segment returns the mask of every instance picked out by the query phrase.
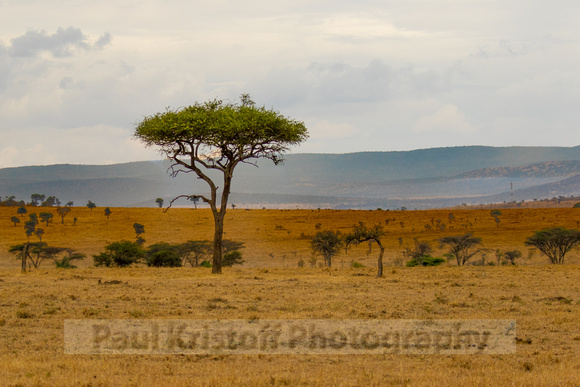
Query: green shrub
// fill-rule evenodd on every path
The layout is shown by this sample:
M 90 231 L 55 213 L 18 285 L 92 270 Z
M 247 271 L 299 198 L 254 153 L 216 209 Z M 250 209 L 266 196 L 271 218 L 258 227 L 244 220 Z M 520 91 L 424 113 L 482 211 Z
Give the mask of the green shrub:
M 574 208 L 580 208 L 580 202 L 576 203 L 573 207 Z
M 362 264 L 358 262 L 354 261 L 352 261 L 350 265 L 351 268 L 363 268 L 366 267 Z
M 423 257 L 418 257 L 414 258 L 406 263 L 407 268 L 408 267 L 423 266 L 438 266 L 446 261 L 445 259 L 437 257 L 425 256 L 421 256 Z
M 199 265 L 202 267 L 209 268 L 213 267 L 212 266 L 211 262 L 205 260 Z
M 144 255 L 143 249 L 136 243 L 123 240 L 122 241 L 114 242 L 105 247 L 105 252 L 103 252 L 98 255 L 93 255 L 95 266 L 116 267 L 126 267 L 138 262 Z
M 161 250 L 147 256 L 146 262 L 149 267 L 182 267 L 182 262 L 180 256 L 174 251 L 170 250 Z

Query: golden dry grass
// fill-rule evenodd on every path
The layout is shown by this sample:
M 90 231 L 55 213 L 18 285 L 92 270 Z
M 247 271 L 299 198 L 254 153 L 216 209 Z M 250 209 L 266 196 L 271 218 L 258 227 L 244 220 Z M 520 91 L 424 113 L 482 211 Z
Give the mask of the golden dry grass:
M 310 237 L 317 232 L 316 225 L 322 230 L 338 230 L 346 234 L 360 220 L 370 225 L 381 224 L 386 232 L 384 240 L 386 247 L 385 263 L 390 264 L 400 261 L 405 247 L 413 247 L 415 238 L 432 242 L 437 254 L 441 255 L 447 251 L 439 249 L 436 240 L 445 235 L 457 235 L 469 232 L 482 239 L 484 247 L 493 251 L 497 249 L 511 250 L 518 249 L 528 256 L 525 239 L 541 228 L 559 226 L 570 228 L 578 228 L 580 224 L 580 210 L 569 208 L 545 208 L 541 209 L 502 209 L 501 222 L 498 228 L 488 209 L 468 210 L 464 209 L 413 211 L 300 210 L 227 210 L 224 237 L 245 243 L 244 255 L 245 267 L 295 267 L 300 259 L 307 261 L 311 258 Z M 112 214 L 108 219 L 102 209 L 73 208 L 62 226 L 54 208 L 28 208 L 29 213 L 54 212 L 54 220 L 47 228 L 45 224 L 37 226 L 46 230 L 42 240 L 53 246 L 72 247 L 81 252 L 88 254 L 89 258 L 78 265 L 84 267 L 92 265 L 91 255 L 101 252 L 108 243 L 122 239 L 135 240 L 133 224 L 137 222 L 145 226 L 144 238 L 151 244 L 160 242 L 181 243 L 188 240 L 213 239 L 213 221 L 209 209 L 172 209 L 165 213 L 159 208 L 112 208 Z M 0 268 L 18 267 L 19 263 L 8 252 L 9 246 L 25 242 L 26 238 L 22 223 L 14 227 L 9 218 L 17 214 L 14 207 L 0 207 Z M 367 255 L 368 246 L 360 246 L 347 253 L 342 253 L 334 260 L 337 267 L 348 267 L 352 259 L 372 267 L 376 261 L 376 250 Z M 531 259 L 522 259 L 520 264 L 546 264 L 548 259 L 535 252 Z M 580 263 L 580 254 L 573 250 L 567 259 L 569 263 Z M 437 229 L 438 221 L 446 226 L 445 232 Z M 494 255 L 492 251 L 486 256 L 487 261 L 494 260 Z M 455 220 L 449 222 L 449 213 L 454 213 Z M 73 217 L 79 219 L 73 227 Z M 39 241 L 34 235 L 30 241 Z M 21 218 L 24 223 L 27 215 Z
M 137 268 L 109 269 L 45 270 L 22 275 L 6 270 L 0 272 L 1 306 L 0 371 L 4 385 L 362 385 L 577 385 L 580 381 L 580 333 L 578 329 L 580 314 L 580 267 L 567 266 L 396 268 L 388 271 L 384 279 L 374 278 L 374 269 L 231 269 L 221 276 L 212 275 L 206 268 L 152 269 Z M 455 319 L 492 318 L 517 320 L 517 355 L 374 355 L 333 356 L 323 355 L 202 356 L 72 355 L 63 355 L 63 319 L 114 318 L 270 319 L 274 318 L 371 319 Z M 105 284 L 114 280 L 122 282 L 117 284 Z
M 577 227 L 580 211 L 571 209 L 536 209 L 504 210 L 498 228 L 487 210 L 389 211 L 229 210 L 225 237 L 245 242 L 244 257 L 248 264 L 226 270 L 218 277 L 205 268 L 156 269 L 141 267 L 122 269 L 93 268 L 89 257 L 78 270 L 58 270 L 49 261 L 32 273 L 20 274 L 18 261 L 6 251 L 8 246 L 26 241 L 22 226 L 13 227 L 9 221 L 16 209 L 0 207 L 0 243 L 0 381 L 4 385 L 343 385 L 580 385 L 580 273 L 578 251 L 571 252 L 567 266 L 553 266 L 537 253 L 517 266 L 485 266 L 416 268 L 386 267 L 384 279 L 374 278 L 377 249 L 367 256 L 368 245 L 337 256 L 333 269 L 297 268 L 298 259 L 311 259 L 308 237 L 316 232 L 315 226 L 346 232 L 356 221 L 385 225 L 388 266 L 402 257 L 401 249 L 416 237 L 425 241 L 469 231 L 482 238 L 486 247 L 526 250 L 522 242 L 535 230 L 552 226 Z M 73 318 L 112 318 L 273 319 L 277 318 L 368 319 L 516 319 L 519 339 L 516 355 L 363 355 L 343 356 L 317 355 L 197 356 L 175 355 L 65 355 L 63 349 L 63 320 Z M 44 239 L 51 245 L 70 246 L 89 254 L 99 253 L 108 242 L 134 238 L 133 222 L 145 224 L 147 243 L 172 242 L 212 238 L 211 214 L 206 210 L 176 209 L 164 214 L 160 209 L 113 209 L 109 220 L 103 214 L 103 209 L 74 208 L 62 226 L 57 219 L 46 230 Z M 447 224 L 446 232 L 425 230 L 431 219 Z M 367 268 L 353 269 L 347 267 L 351 259 L 365 264 Z M 448 213 L 453 212 L 457 220 L 449 224 Z M 77 226 L 72 226 L 72 217 L 78 217 Z M 116 279 L 122 283 L 105 284 Z

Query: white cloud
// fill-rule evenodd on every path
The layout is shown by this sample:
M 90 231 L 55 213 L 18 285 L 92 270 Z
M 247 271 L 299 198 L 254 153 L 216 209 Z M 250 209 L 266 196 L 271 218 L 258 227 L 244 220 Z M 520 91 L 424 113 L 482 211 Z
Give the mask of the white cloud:
M 554 3 L 497 0 L 469 2 L 454 0 L 364 1 L 328 0 L 233 1 L 141 0 L 87 2 L 6 0 L 2 2 L 2 24 L 0 28 L 0 145 L 3 162 L 118 162 L 158 156 L 130 139 L 133 123 L 168 106 L 178 107 L 213 98 L 234 99 L 246 91 L 258 102 L 311 125 L 311 137 L 300 151 L 337 152 L 372 150 L 400 150 L 431 146 L 484 144 L 501 146 L 521 143 L 524 131 L 526 144 L 545 145 L 548 130 L 554 145 L 569 145 L 578 138 L 580 59 L 579 26 L 574 17 L 580 12 L 580 1 L 558 0 Z M 21 157 L 37 143 L 45 146 L 29 158 Z M 82 150 L 82 146 L 91 143 L 102 152 Z M 108 133 L 99 138 L 91 133 Z
M 443 133 L 470 134 L 476 132 L 476 130 L 473 126 L 469 124 L 464 116 L 455 105 L 449 104 L 442 107 L 437 111 L 431 115 L 420 118 L 417 122 L 413 129 L 414 132 L 423 133 Z
M 310 138 L 314 140 L 337 139 L 346 137 L 351 136 L 357 133 L 357 130 L 351 125 L 347 123 L 333 123 L 328 120 L 324 120 L 316 123 L 314 125 L 308 126 L 310 130 Z

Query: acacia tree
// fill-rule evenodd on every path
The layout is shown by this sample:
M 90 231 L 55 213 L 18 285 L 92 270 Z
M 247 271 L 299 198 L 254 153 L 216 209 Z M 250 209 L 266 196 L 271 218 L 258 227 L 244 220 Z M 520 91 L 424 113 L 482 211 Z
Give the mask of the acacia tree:
M 303 123 L 285 117 L 274 110 L 256 106 L 248 94 L 242 94 L 241 103 L 225 102 L 217 99 L 174 110 L 169 110 L 145 118 L 136 126 L 135 137 L 149 146 L 156 146 L 171 162 L 170 172 L 173 178 L 182 172 L 193 172 L 208 185 L 209 194 L 191 195 L 181 195 L 171 201 L 170 205 L 179 198 L 199 197 L 210 206 L 214 220 L 214 233 L 212 267 L 212 273 L 221 273 L 222 263 L 222 245 L 224 221 L 235 167 L 241 163 L 255 164 L 255 160 L 261 158 L 271 159 L 276 165 L 283 161 L 282 156 L 292 146 L 303 142 L 307 137 L 307 129 Z M 212 171 L 221 174 L 223 180 L 219 183 L 216 178 L 211 176 Z
M 483 249 L 471 250 L 476 246 L 481 244 L 481 238 L 475 237 L 468 233 L 468 234 L 456 236 L 448 236 L 438 239 L 442 246 L 448 245 L 450 250 L 449 255 L 456 259 L 458 266 L 462 266 L 471 258 Z
M 560 227 L 556 227 L 554 228 L 549 228 L 538 231 L 532 236 L 527 238 L 525 242 L 526 246 L 532 246 L 536 247 L 549 258 L 553 264 L 563 264 L 565 256 L 570 250 L 580 243 L 580 230 L 568 229 Z
M 336 255 L 344 244 L 341 235 L 339 231 L 320 231 L 313 237 L 311 241 L 311 245 L 313 253 L 322 255 L 324 257 L 325 263 L 328 267 L 331 267 L 332 257 Z
M 352 232 L 346 235 L 345 239 L 347 247 L 351 244 L 358 244 L 362 242 L 376 242 L 378 245 L 380 250 L 377 265 L 378 268 L 377 277 L 383 277 L 383 258 L 385 249 L 380 239 L 386 234 L 379 223 L 371 228 L 368 228 L 364 222 L 359 222 L 359 224 L 353 226 Z

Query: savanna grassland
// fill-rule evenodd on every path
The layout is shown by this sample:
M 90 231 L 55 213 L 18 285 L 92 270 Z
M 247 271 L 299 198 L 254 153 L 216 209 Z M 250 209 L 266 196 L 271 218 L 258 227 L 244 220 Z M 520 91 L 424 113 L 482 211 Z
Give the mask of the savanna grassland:
M 122 239 L 135 240 L 133 222 L 144 224 L 146 245 L 160 242 L 181 243 L 190 240 L 210 239 L 213 233 L 211 213 L 204 209 L 173 209 L 166 213 L 159 209 L 113 208 L 108 219 L 102 209 L 73 208 L 62 224 L 54 209 L 28 207 L 29 212 L 53 211 L 55 215 L 42 237 L 49 245 L 71 247 L 89 255 L 76 269 L 55 269 L 53 263 L 45 260 L 40 269 L 21 275 L 19 262 L 8 251 L 9 246 L 27 241 L 22 225 L 14 226 L 9 219 L 17 213 L 15 208 L 0 207 L 0 312 L 0 384 L 7 385 L 351 385 L 580 385 L 580 256 L 578 249 L 569 253 L 566 266 L 548 265 L 548 259 L 524 246 L 525 238 L 541 228 L 559 226 L 576 229 L 580 220 L 579 209 L 502 209 L 499 226 L 487 210 L 379 211 L 289 210 L 228 210 L 225 238 L 243 242 L 244 265 L 225 269 L 223 275 L 212 275 L 209 268 L 157 268 L 137 267 L 114 269 L 92 267 L 91 255 L 101 252 L 106 244 Z M 517 354 L 509 355 L 64 355 L 64 319 L 108 319 L 458 319 L 515 319 L 517 323 Z M 437 257 L 446 252 L 434 242 L 440 237 L 468 232 L 482 238 L 487 262 L 495 262 L 494 251 L 519 249 L 524 253 L 515 266 L 456 266 L 452 263 L 439 267 L 402 268 L 404 247 L 413 247 L 414 238 L 432 242 Z M 332 269 L 311 266 L 309 238 L 319 230 L 339 230 L 345 234 L 357 222 L 383 225 L 385 250 L 385 278 L 375 278 L 378 250 L 365 244 L 339 254 L 334 260 Z M 351 260 L 364 264 L 364 268 L 350 268 Z M 297 267 L 300 259 L 306 262 L 304 267 Z M 472 261 L 483 261 L 481 254 Z

